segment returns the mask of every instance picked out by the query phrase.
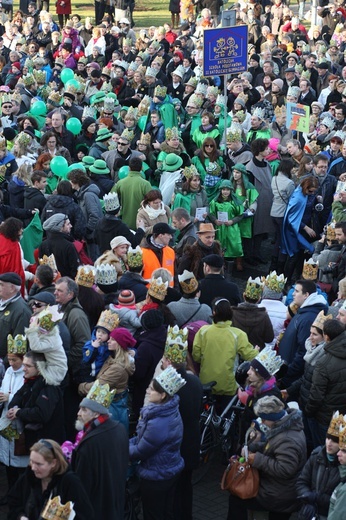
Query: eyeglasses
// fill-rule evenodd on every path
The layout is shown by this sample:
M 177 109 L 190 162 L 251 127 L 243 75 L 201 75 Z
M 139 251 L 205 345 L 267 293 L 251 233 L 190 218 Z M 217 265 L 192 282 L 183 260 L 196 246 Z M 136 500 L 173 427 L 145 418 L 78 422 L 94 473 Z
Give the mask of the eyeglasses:
M 214 148 L 214 145 L 210 144 L 206 144 L 205 147 L 206 148 Z
M 9 109 L 13 108 L 12 107 L 12 105 L 3 105 L 2 108 Z
M 33 308 L 34 307 L 40 308 L 45 306 L 45 304 L 40 302 L 34 301 L 32 304 Z
M 130 143 L 125 143 L 118 141 L 118 145 L 125 146 L 126 146 Z

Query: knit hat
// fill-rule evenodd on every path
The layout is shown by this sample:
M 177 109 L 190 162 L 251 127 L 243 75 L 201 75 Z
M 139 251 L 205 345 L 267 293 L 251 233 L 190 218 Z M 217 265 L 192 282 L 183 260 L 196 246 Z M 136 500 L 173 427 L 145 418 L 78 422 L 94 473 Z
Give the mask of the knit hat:
M 12 68 L 13 66 L 15 67 L 19 70 L 21 70 L 21 67 L 20 62 L 17 61 L 12 63 Z
M 260 63 L 260 56 L 257 54 L 255 53 L 251 55 L 250 58 L 251 59 L 257 61 L 257 63 Z
M 265 396 L 258 400 L 254 407 L 254 411 L 256 415 L 262 419 L 273 421 L 277 421 L 281 419 L 285 415 L 284 404 L 278 397 L 274 396 Z
M 121 327 L 117 327 L 119 328 L 115 328 L 110 334 L 110 337 L 114 339 L 124 350 L 126 350 L 136 345 L 136 341 L 132 334 L 130 333 L 128 329 Z
M 134 293 L 130 290 L 124 290 L 120 292 L 118 296 L 118 301 L 119 305 L 126 306 L 131 306 L 135 304 L 135 297 Z
M 163 315 L 160 311 L 153 309 L 145 312 L 141 315 L 140 319 L 143 329 L 148 330 L 150 330 L 161 327 L 164 323 L 164 319 Z
M 272 84 L 274 84 L 279 87 L 280 91 L 283 87 L 283 83 L 284 84 L 283 80 L 279 78 L 278 78 L 274 80 L 273 79 Z
M 67 215 L 60 213 L 56 213 L 45 221 L 43 224 L 43 229 L 46 231 L 60 231 L 68 217 Z
M 93 384 L 87 395 L 81 402 L 79 407 L 85 407 L 94 412 L 101 414 L 109 414 L 109 408 L 116 392 L 116 390 L 110 391 L 109 384 L 101 385 L 98 379 Z
M 82 129 L 85 130 L 91 125 L 91 124 L 96 123 L 96 119 L 92 117 L 86 117 L 83 122 L 82 125 Z
M 110 241 L 110 246 L 112 250 L 121 245 L 126 245 L 130 246 L 131 245 L 130 243 L 125 237 L 121 236 L 116 236 L 118 237 L 113 238 L 111 242 Z

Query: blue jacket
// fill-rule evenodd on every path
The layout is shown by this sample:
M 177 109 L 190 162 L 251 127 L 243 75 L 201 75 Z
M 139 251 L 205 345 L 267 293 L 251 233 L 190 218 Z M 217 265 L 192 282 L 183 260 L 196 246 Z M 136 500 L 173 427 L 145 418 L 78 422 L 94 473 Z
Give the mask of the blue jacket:
M 90 374 L 95 378 L 102 367 L 104 363 L 108 358 L 110 354 L 107 343 L 102 343 L 97 349 L 92 346 L 92 341 L 96 340 L 96 327 L 92 332 L 91 340 L 86 342 L 83 347 L 83 363 L 90 366 Z
M 282 253 L 292 256 L 296 253 L 298 253 L 300 249 L 308 249 L 311 253 L 314 251 L 314 247 L 308 242 L 300 232 L 300 227 L 305 211 L 307 200 L 307 196 L 304 195 L 300 186 L 298 186 L 294 191 L 289 201 L 284 217 L 282 233 Z
M 129 448 L 130 452 L 130 460 L 135 461 L 141 461 L 138 469 L 138 473 L 141 478 L 149 480 L 169 480 L 182 471 L 184 467 L 184 461 L 180 454 L 180 450 L 183 434 L 183 426 L 181 417 L 179 411 L 179 398 L 176 394 L 172 399 L 163 404 L 157 404 L 151 403 L 141 409 L 141 415 L 137 427 L 137 436 L 131 439 Z
M 288 365 L 288 370 L 282 381 L 282 388 L 285 388 L 304 374 L 304 356 L 306 352 L 305 343 L 310 334 L 310 328 L 317 315 L 321 311 L 327 312 L 328 306 L 323 296 L 316 293 L 311 293 L 303 305 L 292 319 L 289 324 L 279 345 L 279 353 L 282 358 Z

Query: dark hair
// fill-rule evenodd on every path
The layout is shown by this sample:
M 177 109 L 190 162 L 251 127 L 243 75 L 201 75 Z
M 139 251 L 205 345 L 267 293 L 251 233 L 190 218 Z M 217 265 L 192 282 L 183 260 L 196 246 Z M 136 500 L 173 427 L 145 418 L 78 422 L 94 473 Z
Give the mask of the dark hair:
M 205 150 L 204 150 L 206 145 L 209 144 L 213 145 L 212 153 L 211 151 L 208 156 L 210 161 L 212 162 L 216 162 L 220 156 L 220 152 L 217 148 L 216 143 L 214 139 L 210 137 L 206 137 L 203 142 L 202 145 L 201 149 L 197 150 L 196 154 L 199 158 L 204 166 L 205 164 L 205 158 L 204 154 Z
M 153 189 L 148 192 L 145 195 L 142 202 L 143 207 L 147 206 L 149 203 L 155 200 L 160 199 L 162 202 L 162 194 L 160 190 L 158 189 Z
M 73 293 L 74 297 L 78 297 L 79 291 L 79 287 L 77 283 L 73 280 L 70 278 L 66 276 L 65 276 L 63 277 L 62 277 L 56 281 L 56 285 L 57 285 L 64 282 L 65 283 L 67 284 L 67 288 L 69 292 Z
M 81 187 L 85 185 L 89 185 L 90 183 L 90 179 L 86 173 L 82 170 L 77 168 L 68 173 L 68 179 L 74 183 L 79 185 Z
M 24 354 L 24 357 L 31 359 L 35 366 L 36 369 L 37 367 L 37 362 L 46 360 L 44 355 L 43 353 L 30 350 Z
M 345 325 L 338 320 L 336 319 L 331 319 L 333 320 L 328 320 L 324 323 L 323 330 L 323 334 L 324 334 L 329 337 L 330 340 L 333 340 L 345 331 Z
M 319 161 L 327 162 L 328 164 L 328 157 L 325 155 L 321 153 L 319 153 L 313 157 L 313 163 L 315 166 L 317 165 Z
M 341 110 L 339 109 L 341 109 L 343 113 L 343 116 L 346 117 L 346 104 L 341 102 L 342 103 L 338 103 L 335 107 L 335 109 Z
M 18 118 L 18 125 L 21 131 L 25 130 L 24 129 L 23 127 L 26 120 L 30 121 L 31 126 L 35 129 L 38 130 L 38 124 L 35 118 L 31 116 L 27 115 L 23 115 Z
M 298 284 L 302 286 L 302 292 L 304 293 L 308 293 L 309 295 L 316 292 L 317 290 L 317 288 L 316 283 L 310 280 L 307 280 L 301 279 L 297 281 L 295 285 L 299 285 Z
M 314 176 L 313 175 L 309 175 L 309 176 L 303 178 L 300 184 L 302 191 L 304 195 L 307 195 L 309 190 L 312 188 L 316 188 L 316 190 L 319 186 L 319 182 L 318 179 Z
M 129 169 L 132 171 L 140 172 L 142 169 L 143 161 L 138 157 L 134 157 L 130 159 L 129 164 Z
M 36 277 L 40 282 L 42 285 L 46 287 L 52 285 L 54 278 L 54 273 L 52 269 L 49 265 L 45 264 L 37 266 L 36 273 L 35 272 Z
M 43 171 L 37 170 L 35 170 L 31 177 L 31 181 L 34 186 L 35 181 L 36 182 L 40 182 L 42 179 L 43 178 L 47 178 L 47 174 Z
M 155 391 L 161 394 L 165 393 L 166 395 L 166 397 L 161 401 L 162 403 L 163 404 L 173 398 L 170 396 L 158 382 L 154 379 L 152 379 L 152 385 Z
M 297 176 L 298 178 L 306 175 L 306 170 L 305 166 L 313 161 L 313 157 L 310 155 L 305 155 L 301 158 L 299 166 L 297 173 Z
M 279 164 L 276 174 L 277 176 L 279 172 L 283 174 L 290 179 L 291 179 L 291 172 L 294 165 L 293 161 L 289 159 L 282 159 Z
M 269 140 L 267 139 L 261 138 L 257 138 L 259 139 L 255 139 L 251 144 L 251 150 L 253 154 L 255 157 L 260 153 L 264 151 L 268 146 L 269 144 Z
M 215 123 L 215 118 L 213 114 L 207 110 L 203 110 L 201 116 L 201 117 L 206 116 L 208 116 L 210 125 L 214 125 Z M 204 146 L 204 143 L 203 144 Z
M 88 318 L 90 324 L 90 328 L 93 329 L 96 325 L 98 321 L 99 317 L 105 306 L 104 296 L 97 292 L 91 287 L 79 286 L 79 291 L 78 298 L 79 302 Z
M 335 229 L 342 229 L 344 235 L 346 235 L 346 221 L 340 221 L 335 224 Z
M 40 143 L 42 147 L 46 147 L 47 143 L 47 141 L 50 139 L 48 138 L 54 137 L 59 145 L 61 145 L 61 143 L 56 133 L 50 130 L 44 133 L 40 140 Z
M 57 194 L 66 196 L 71 197 L 73 196 L 73 190 L 71 184 L 68 180 L 62 180 L 58 183 L 57 188 Z
M 189 212 L 184 208 L 178 207 L 172 211 L 171 217 L 176 217 L 179 221 L 183 219 L 188 221 L 192 220 L 191 219 Z
M 212 304 L 213 318 L 213 322 L 216 323 L 223 321 L 227 321 L 232 320 L 233 313 L 232 310 L 230 302 L 226 299 L 218 297 L 213 299 Z
M 19 233 L 23 228 L 23 222 L 20 220 L 14 217 L 10 217 L 0 224 L 0 234 L 1 234 L 7 238 L 14 242 L 19 242 Z

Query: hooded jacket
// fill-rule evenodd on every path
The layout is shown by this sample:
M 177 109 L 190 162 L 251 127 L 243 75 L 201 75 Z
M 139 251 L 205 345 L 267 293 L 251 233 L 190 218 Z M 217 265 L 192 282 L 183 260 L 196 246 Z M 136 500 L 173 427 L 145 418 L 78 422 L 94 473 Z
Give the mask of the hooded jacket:
M 94 231 L 98 222 L 103 216 L 103 214 L 99 197 L 100 189 L 94 184 L 88 184 L 90 185 L 85 185 L 80 188 L 77 194 L 77 200 L 80 207 L 87 222 L 86 227 L 86 233 L 85 235 L 87 239 L 91 239 L 94 235 Z
M 56 213 L 62 213 L 68 216 L 72 226 L 71 234 L 77 239 L 81 239 L 85 237 L 86 221 L 81 209 L 71 196 L 60 195 L 52 195 L 48 200 L 42 212 L 41 219 L 42 223 Z
M 67 276 L 73 279 L 75 279 L 80 261 L 77 251 L 73 243 L 73 238 L 68 234 L 60 232 L 47 231 L 47 239 L 43 241 L 39 248 L 39 258 L 43 258 L 43 254 L 48 256 L 53 253 L 55 258 L 58 270 L 62 276 Z
M 328 520 L 343 520 L 345 516 L 346 500 L 346 465 L 341 465 L 343 466 L 339 466 L 339 471 L 341 479 L 341 482 L 336 488 L 332 494 L 330 501 L 330 504 L 328 516 Z
M 240 304 L 236 307 L 232 307 L 232 324 L 246 333 L 251 344 L 256 345 L 263 349 L 266 343 L 270 343 L 274 338 L 274 334 L 273 327 L 265 307 L 259 307 L 256 305 L 244 302 Z
M 315 292 L 309 295 L 289 324 L 279 345 L 279 353 L 282 358 L 289 365 L 287 373 L 282 381 L 283 389 L 303 375 L 304 369 L 305 342 L 310 334 L 310 328 L 317 315 L 321 311 L 328 311 L 328 306 L 324 298 Z
M 139 245 L 145 234 L 144 229 L 138 228 L 135 234 L 131 232 L 130 228 L 118 217 L 107 213 L 97 224 L 95 230 L 95 239 L 99 247 L 101 254 L 110 249 L 110 241 L 115 237 L 120 236 L 125 237 L 130 242 L 132 247 L 134 248 Z

